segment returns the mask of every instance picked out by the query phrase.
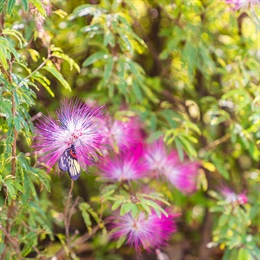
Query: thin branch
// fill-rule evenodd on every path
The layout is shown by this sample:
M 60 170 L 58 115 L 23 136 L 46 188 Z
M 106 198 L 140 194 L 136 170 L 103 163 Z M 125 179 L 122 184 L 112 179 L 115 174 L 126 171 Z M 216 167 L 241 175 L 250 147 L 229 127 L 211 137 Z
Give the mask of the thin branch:
M 4 25 L 4 13 L 0 14 L 0 33 L 1 35 Z
M 21 255 L 20 253 L 19 244 L 17 242 L 17 238 L 15 238 L 11 237 L 10 233 L 0 225 L 0 230 L 2 230 L 4 234 L 6 239 L 8 240 L 11 245 L 12 243 L 12 245 L 15 250 L 18 257 L 22 256 Z M 3 259 L 5 259 L 6 250 L 4 250 L 3 255 L 2 253 L 1 259 L 5 260 Z
M 11 226 L 12 226 L 10 221 L 15 214 L 14 213 L 14 200 L 12 200 L 11 204 L 8 209 L 7 214 L 6 224 L 5 231 L 5 237 L 4 241 L 7 246 L 7 242 L 13 246 L 18 255 L 20 254 L 20 251 L 17 251 L 17 245 L 10 240 L 11 235 Z M 13 128 L 13 137 L 12 152 L 11 169 L 11 173 L 14 177 L 16 174 L 16 165 L 17 141 L 17 137 L 18 133 L 14 125 Z M 16 105 L 14 96 L 14 92 L 12 92 L 12 101 L 11 99 L 12 105 L 12 117 L 14 118 L 16 115 Z M 10 73 L 9 74 L 6 70 L 5 72 L 7 76 L 9 82 L 12 86 L 12 75 L 11 77 L 12 71 L 12 62 L 10 59 L 9 64 L 9 69 Z M 8 249 L 8 247 L 6 246 L 1 257 L 2 260 L 4 259 Z M 8 196 L 8 194 L 5 195 Z M 15 248 L 14 245 L 14 243 L 15 244 Z
M 211 150 L 217 146 L 229 140 L 231 136 L 228 132 L 227 134 L 218 139 L 217 139 L 212 142 L 208 144 L 203 148 L 200 150 L 204 152 Z
M 38 112 L 37 114 L 31 117 L 31 122 L 32 122 L 43 116 L 43 113 L 42 112 Z
M 41 64 L 32 72 L 26 77 L 18 84 L 18 88 L 21 87 L 21 86 L 23 83 L 24 82 L 31 77 L 46 64 L 48 60 L 52 57 L 51 51 L 48 47 L 48 55 L 46 59 L 44 60 L 42 64 Z
M 203 260 L 204 259 L 210 259 L 211 253 L 211 249 L 209 248 L 207 248 L 207 244 L 212 240 L 212 232 L 213 216 L 211 212 L 207 209 L 206 210 L 204 217 L 201 233 L 201 239 L 199 247 L 199 259 Z
M 69 211 L 72 195 L 73 188 L 74 184 L 74 182 L 71 178 L 71 185 L 68 196 L 65 209 L 64 215 L 64 219 L 65 231 L 67 244 L 69 244 L 69 230 L 70 222 L 69 215 Z
M 15 176 L 16 170 L 16 153 L 17 137 L 17 133 L 18 135 L 16 128 L 15 130 L 15 126 L 14 125 L 13 132 L 13 137 L 12 154 L 12 159 L 11 172 L 13 176 Z M 16 106 L 14 98 L 14 94 L 12 94 L 12 113 L 13 119 L 16 115 Z
M 73 213 L 75 208 L 77 205 L 79 201 L 80 197 L 77 197 L 74 202 L 70 209 L 69 208 L 68 220 L 68 224 L 67 222 L 68 226 L 70 226 L 70 224 L 72 216 Z

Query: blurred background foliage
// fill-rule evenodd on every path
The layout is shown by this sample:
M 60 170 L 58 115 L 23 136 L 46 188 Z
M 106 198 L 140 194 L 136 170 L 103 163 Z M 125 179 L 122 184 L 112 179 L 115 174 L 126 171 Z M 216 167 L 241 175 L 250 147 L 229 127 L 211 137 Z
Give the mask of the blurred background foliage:
M 53 174 L 47 175 L 42 168 L 37 167 L 37 157 L 32 148 L 32 125 L 43 113 L 52 115 L 62 99 L 76 96 L 88 101 L 105 105 L 108 113 L 118 119 L 133 115 L 140 116 L 143 128 L 150 142 L 162 136 L 168 146 L 176 149 L 183 160 L 186 153 L 191 160 L 199 160 L 202 164 L 198 181 L 198 191 L 188 197 L 162 183 L 152 182 L 151 186 L 163 194 L 182 214 L 178 221 L 178 232 L 172 238 L 166 250 L 171 259 L 257 259 L 259 255 L 259 173 L 260 101 L 259 74 L 260 42 L 258 8 L 235 11 L 223 1 L 191 0 L 162 1 L 144 0 L 122 1 L 99 0 L 81 1 L 0 0 L 0 62 L 1 66 L 0 83 L 0 128 L 1 138 L 0 214 L 1 226 L 0 251 L 7 260 L 21 257 L 52 256 L 63 247 L 67 254 L 69 250 L 64 243 L 63 213 L 70 182 L 67 175 L 57 175 L 58 168 L 53 169 Z M 115 249 L 116 245 L 110 242 L 95 212 L 109 212 L 106 198 L 100 195 L 100 183 L 96 181 L 94 168 L 87 174 L 83 174 L 74 186 L 74 197 L 79 196 L 81 213 L 74 214 L 71 221 L 71 232 L 79 236 L 90 230 L 95 235 L 69 257 L 83 259 L 146 259 L 146 253 L 138 256 L 126 248 Z M 229 185 L 237 194 L 246 190 L 250 201 L 242 208 L 226 202 L 216 194 L 221 185 Z M 5 232 L 10 232 L 13 238 L 8 240 Z M 92 228 L 98 223 L 102 231 Z M 22 253 L 17 248 L 17 241 L 20 246 Z M 18 145 L 14 152 L 14 142 Z

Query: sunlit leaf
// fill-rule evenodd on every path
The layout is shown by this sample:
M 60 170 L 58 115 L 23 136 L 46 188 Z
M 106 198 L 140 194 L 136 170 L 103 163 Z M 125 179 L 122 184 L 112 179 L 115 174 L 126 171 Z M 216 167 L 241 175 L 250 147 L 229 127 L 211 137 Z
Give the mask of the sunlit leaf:
M 44 69 L 52 74 L 55 78 L 59 80 L 63 87 L 68 90 L 71 91 L 71 88 L 69 84 L 64 78 L 60 72 L 58 71 L 57 70 L 55 67 L 51 66 L 45 66 L 41 69 Z

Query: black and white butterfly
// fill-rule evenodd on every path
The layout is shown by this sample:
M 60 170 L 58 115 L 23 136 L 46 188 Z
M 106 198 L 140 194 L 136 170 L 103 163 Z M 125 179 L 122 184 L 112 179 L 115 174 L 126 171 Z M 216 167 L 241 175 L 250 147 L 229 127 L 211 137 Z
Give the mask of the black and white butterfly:
M 81 170 L 80 165 L 77 159 L 77 155 L 76 153 L 75 146 L 73 145 L 71 145 L 71 147 L 66 149 L 59 159 L 58 163 L 60 170 L 64 171 L 69 173 L 70 178 L 75 181 L 76 180 L 79 178 Z

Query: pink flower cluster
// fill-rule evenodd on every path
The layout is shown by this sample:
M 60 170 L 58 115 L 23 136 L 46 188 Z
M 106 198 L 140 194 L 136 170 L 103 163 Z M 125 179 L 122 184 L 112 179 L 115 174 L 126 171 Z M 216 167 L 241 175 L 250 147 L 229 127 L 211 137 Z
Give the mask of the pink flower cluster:
M 123 122 L 115 120 L 104 132 L 105 134 L 104 138 L 111 144 L 114 152 L 103 159 L 99 165 L 100 172 L 100 176 L 107 181 L 122 181 L 137 180 L 145 177 L 154 178 L 161 177 L 169 181 L 172 185 L 185 194 L 196 191 L 196 181 L 198 174 L 199 163 L 186 160 L 181 162 L 176 151 L 168 152 L 162 139 L 158 140 L 151 144 L 147 144 L 138 119 L 136 118 L 128 118 Z M 170 237 L 176 230 L 175 218 L 179 215 L 170 212 L 167 208 L 168 216 L 162 215 L 159 217 L 154 211 L 150 214 L 141 213 L 136 217 L 128 213 L 122 216 L 117 212 L 114 216 L 108 217 L 108 221 L 112 239 L 118 240 L 125 239 L 127 245 L 134 247 L 137 252 L 140 252 L 142 248 L 149 251 L 158 249 L 167 244 Z
M 181 162 L 176 151 L 168 152 L 162 140 L 158 140 L 151 144 L 147 144 L 141 126 L 140 122 L 137 117 L 127 117 L 125 121 L 114 120 L 106 118 L 103 113 L 101 107 L 87 105 L 81 101 L 75 100 L 70 101 L 66 100 L 61 103 L 61 107 L 57 112 L 56 119 L 46 115 L 36 126 L 36 147 L 43 162 L 51 169 L 57 161 L 62 171 L 67 171 L 72 180 L 77 180 L 81 172 L 81 168 L 85 168 L 90 164 L 100 155 L 104 156 L 99 161 L 100 176 L 107 181 L 124 181 L 135 180 L 147 177 L 153 178 L 162 177 L 166 179 L 175 187 L 183 193 L 190 193 L 196 191 L 196 180 L 200 163 L 187 161 Z M 176 231 L 175 219 L 178 215 L 171 213 L 167 208 L 168 216 L 164 215 L 159 216 L 154 212 L 148 215 L 142 212 L 135 218 L 129 213 L 122 216 L 118 214 L 109 218 L 112 238 L 117 239 L 125 237 L 127 244 L 134 247 L 138 252 L 143 248 L 146 250 L 156 249 L 166 244 L 171 234 Z
M 101 171 L 100 174 L 103 178 L 113 181 L 134 180 L 145 177 L 164 176 L 174 186 L 181 191 L 185 193 L 190 193 L 196 191 L 196 178 L 198 174 L 199 163 L 187 161 L 181 162 L 175 150 L 168 155 L 165 145 L 161 139 L 151 144 L 146 144 L 139 119 L 136 117 L 126 117 L 124 121 L 116 120 L 107 120 L 104 115 L 101 107 L 92 105 L 90 106 L 78 100 L 66 100 L 61 103 L 61 107 L 57 112 L 57 118 L 55 119 L 49 116 L 43 116 L 42 120 L 36 125 L 36 143 L 35 147 L 40 154 L 40 160 L 51 169 L 58 160 L 61 170 L 69 172 L 70 176 L 74 175 L 75 181 L 79 176 L 81 168 L 86 169 L 89 164 L 93 163 L 100 154 L 103 155 L 103 159 L 99 166 Z M 108 146 L 112 147 L 114 151 L 114 156 L 108 156 Z
M 196 189 L 196 181 L 200 164 L 196 162 L 187 161 L 181 162 L 177 152 L 175 151 L 168 153 L 162 139 L 158 140 L 151 144 L 146 144 L 142 134 L 141 127 L 136 118 L 131 118 L 124 122 L 114 121 L 110 130 L 105 131 L 110 134 L 105 137 L 110 140 L 110 144 L 120 149 L 111 157 L 105 157 L 100 166 L 100 174 L 104 179 L 113 181 L 132 180 L 140 179 L 144 177 L 157 177 L 161 176 L 168 180 L 171 184 L 183 193 L 193 193 Z M 116 131 L 114 128 L 115 124 L 117 127 Z

